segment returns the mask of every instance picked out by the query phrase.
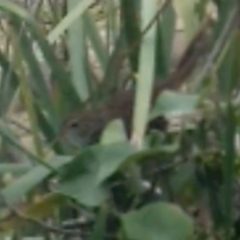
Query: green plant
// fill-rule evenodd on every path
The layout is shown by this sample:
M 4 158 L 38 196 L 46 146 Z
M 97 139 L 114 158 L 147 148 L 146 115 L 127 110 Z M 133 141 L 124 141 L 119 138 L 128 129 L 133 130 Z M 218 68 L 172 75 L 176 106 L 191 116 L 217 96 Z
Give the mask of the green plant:
M 234 0 L 210 1 L 185 0 L 181 1 L 112 1 L 68 0 L 56 5 L 49 1 L 40 1 L 34 17 L 23 8 L 9 1 L 0 1 L 3 46 L 0 52 L 1 77 L 0 94 L 0 113 L 1 155 L 0 172 L 2 177 L 1 200 L 1 219 L 0 228 L 2 236 L 21 237 L 41 235 L 45 238 L 61 237 L 67 239 L 76 236 L 87 239 L 239 239 L 239 209 L 234 208 L 238 197 L 238 175 L 239 157 L 236 140 L 239 131 L 238 110 L 239 53 L 238 4 Z M 98 133 L 98 138 L 92 145 L 80 146 L 79 139 L 74 138 L 75 147 L 65 140 L 60 128 L 69 114 L 82 111 L 96 112 L 96 105 L 106 106 L 106 102 L 113 101 L 115 95 L 130 88 L 136 90 L 132 97 L 133 111 L 131 133 L 127 137 L 122 119 L 113 119 L 100 127 L 101 132 L 95 132 L 90 123 L 90 141 Z M 11 127 L 12 106 L 16 101 L 20 102 L 28 118 L 32 146 L 26 146 L 16 135 L 16 130 Z M 172 73 L 172 55 L 177 13 L 182 17 L 185 27 L 187 50 Z M 163 131 L 159 130 L 163 116 L 171 121 L 184 119 L 176 128 L 171 126 Z M 165 86 L 170 83 L 171 92 L 163 87 L 151 107 L 152 89 L 159 84 Z M 205 10 L 208 4 L 215 5 L 218 18 L 209 21 Z M 176 91 L 184 83 L 187 91 Z

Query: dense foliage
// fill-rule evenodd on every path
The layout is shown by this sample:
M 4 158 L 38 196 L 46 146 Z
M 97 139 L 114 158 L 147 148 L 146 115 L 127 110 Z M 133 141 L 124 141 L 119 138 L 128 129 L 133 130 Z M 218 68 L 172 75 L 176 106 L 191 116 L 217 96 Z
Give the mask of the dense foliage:
M 1 137 L 0 164 L 1 183 L 0 198 L 0 238 L 24 239 L 28 237 L 34 238 L 40 236 L 44 239 L 120 239 L 143 240 L 148 239 L 175 240 L 204 239 L 240 239 L 239 136 L 239 104 L 240 54 L 239 3 L 234 0 L 174 0 L 170 1 L 136 0 L 117 0 L 7 1 L 1 0 L 0 5 L 1 12 L 0 31 L 1 36 L 0 61 L 1 70 L 0 91 L 0 133 Z M 176 38 L 180 33 L 185 38 L 183 46 Z M 175 57 L 175 44 L 177 44 L 182 56 Z M 176 29 L 180 18 L 185 30 Z

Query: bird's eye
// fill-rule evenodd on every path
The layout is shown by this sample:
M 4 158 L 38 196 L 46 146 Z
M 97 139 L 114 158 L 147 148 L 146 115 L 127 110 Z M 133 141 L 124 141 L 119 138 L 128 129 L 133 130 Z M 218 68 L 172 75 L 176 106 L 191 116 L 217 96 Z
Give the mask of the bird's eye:
M 72 128 L 77 128 L 78 126 L 78 121 L 76 120 L 74 121 L 73 121 L 68 125 Z

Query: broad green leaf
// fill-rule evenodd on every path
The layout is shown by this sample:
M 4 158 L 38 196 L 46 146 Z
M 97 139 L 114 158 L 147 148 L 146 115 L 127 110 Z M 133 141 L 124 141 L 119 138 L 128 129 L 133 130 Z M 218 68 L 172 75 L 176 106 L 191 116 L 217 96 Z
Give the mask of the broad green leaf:
M 14 175 L 17 174 L 15 175 L 23 174 L 27 172 L 33 168 L 32 164 L 24 163 L 0 163 L 0 175 L 3 174 L 10 173 Z
M 117 143 L 119 144 L 105 145 L 109 147 L 107 148 L 102 148 L 97 152 L 100 164 L 97 175 L 97 178 L 99 182 L 103 182 L 105 179 L 109 177 L 119 169 L 119 168 L 130 155 L 135 153 L 136 149 L 129 144 L 130 143 Z
M 122 121 L 120 120 L 114 120 L 108 124 L 104 130 L 104 131 L 101 138 L 101 144 L 110 144 L 114 143 L 127 141 L 127 138 L 124 126 Z
M 163 154 L 173 154 L 177 150 L 176 146 L 165 146 L 151 150 L 151 149 L 138 152 L 135 148 L 128 143 L 121 142 L 119 143 L 115 143 L 104 145 L 97 145 L 83 149 L 75 158 L 71 163 L 64 165 L 61 181 L 61 185 L 57 191 L 74 199 L 80 203 L 87 206 L 95 206 L 101 204 L 103 200 L 109 197 L 102 187 L 103 182 L 117 171 L 131 165 L 131 163 L 138 161 L 147 160 L 152 157 L 157 157 L 161 154 L 163 160 Z M 167 164 L 169 164 L 168 160 Z
M 126 159 L 136 151 L 134 147 L 132 147 L 129 143 L 125 142 L 119 142 L 121 143 L 116 143 L 105 145 L 98 145 L 90 147 L 87 147 L 80 152 L 74 159 L 71 163 L 64 166 L 64 172 L 66 173 L 62 175 L 63 182 L 69 180 L 67 179 L 73 180 L 72 179 L 80 177 L 85 174 L 93 174 L 96 183 L 100 184 L 104 181 L 116 171 L 117 171 L 119 167 L 123 164 Z
M 60 193 L 73 199 L 79 203 L 85 206 L 92 207 L 99 206 L 108 196 L 106 191 L 100 186 L 96 180 L 95 175 L 92 173 L 88 174 L 84 174 L 80 177 L 72 180 L 63 182 L 59 187 L 56 192 Z M 91 161 L 91 159 L 88 160 Z
M 68 164 L 64 165 L 62 177 L 62 181 L 68 181 L 81 176 L 88 173 L 90 174 L 93 173 L 95 179 L 98 184 L 100 184 L 103 182 L 120 168 L 129 164 L 132 162 L 143 161 L 151 158 L 165 155 L 169 155 L 173 154 L 178 150 L 179 146 L 175 144 L 171 145 L 165 145 L 158 147 L 152 149 L 148 148 L 139 151 L 134 147 L 127 142 L 120 142 L 104 145 L 99 145 L 88 147 L 84 149 Z
M 163 91 L 159 96 L 152 110 L 150 119 L 151 118 L 152 119 L 156 117 L 161 115 L 168 116 L 175 116 L 181 114 L 188 114 L 193 113 L 196 109 L 198 105 L 199 101 L 199 99 L 198 95 L 192 95 L 179 93 L 171 91 Z
M 115 172 L 117 171 L 119 167 L 129 155 L 133 153 L 134 149 L 130 145 L 126 143 L 119 143 L 117 144 L 109 144 L 105 146 L 99 145 L 91 147 L 84 149 L 81 153 L 76 156 L 72 163 L 64 166 L 65 175 L 63 173 L 61 184 L 57 191 L 74 199 L 78 202 L 86 206 L 96 206 L 101 204 L 108 196 L 104 189 L 102 187 L 102 183 Z
M 161 202 L 157 202 L 159 203 L 150 204 L 138 210 L 134 211 L 124 214 L 121 220 L 122 222 L 122 227 L 127 239 L 136 240 L 189 240 L 194 239 L 194 228 L 192 219 L 185 214 L 180 208 L 175 205 L 167 203 Z

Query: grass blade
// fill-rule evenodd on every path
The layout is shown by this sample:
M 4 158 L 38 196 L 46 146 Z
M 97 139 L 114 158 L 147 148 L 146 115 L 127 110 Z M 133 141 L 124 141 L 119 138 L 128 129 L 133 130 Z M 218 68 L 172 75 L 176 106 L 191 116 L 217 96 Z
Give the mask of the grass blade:
M 85 63 L 86 52 L 85 31 L 84 24 L 82 15 L 80 16 L 77 21 L 71 24 L 71 25 L 68 30 L 68 45 L 70 60 L 71 72 L 72 78 L 72 82 L 76 90 L 82 101 L 84 101 L 89 97 L 89 93 L 86 75 L 85 68 L 86 70 Z M 68 3 L 68 10 L 70 14 L 72 12 L 71 11 L 77 7 L 78 0 L 70 0 L 66 3 Z
M 94 1 L 92 0 L 82 0 L 68 15 L 64 17 L 60 23 L 50 32 L 47 38 L 49 42 L 50 43 L 54 43 L 63 33 L 64 35 L 65 30 L 67 30 L 73 22 L 77 20 Z
M 132 138 L 133 142 L 137 143 L 137 145 L 141 145 L 143 136 L 145 132 L 146 124 L 148 117 L 148 113 L 150 105 L 150 97 L 151 97 L 155 66 L 155 44 L 157 24 L 155 22 L 150 29 L 143 37 L 141 47 L 139 71 L 139 78 L 137 84 L 134 111 L 133 134 Z M 152 1 L 144 0 L 141 7 L 142 11 L 142 29 L 146 28 L 145 27 L 152 18 L 155 12 L 156 8 L 156 4 Z

